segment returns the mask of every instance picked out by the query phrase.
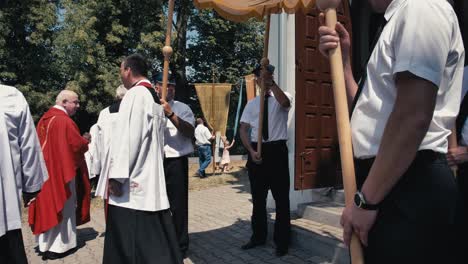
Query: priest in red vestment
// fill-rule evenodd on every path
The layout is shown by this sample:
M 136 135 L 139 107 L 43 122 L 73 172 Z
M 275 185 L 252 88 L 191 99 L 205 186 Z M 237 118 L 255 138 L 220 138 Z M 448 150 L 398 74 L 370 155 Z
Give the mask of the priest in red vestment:
M 62 90 L 57 97 L 56 105 L 49 109 L 40 120 L 37 126 L 37 131 L 42 148 L 49 176 L 36 200 L 29 208 L 29 223 L 36 237 L 43 259 L 56 259 L 64 256 L 69 251 L 77 246 L 76 233 L 76 226 L 90 221 L 90 186 L 84 154 L 87 150 L 90 138 L 86 138 L 80 135 L 78 127 L 70 117 L 74 115 L 79 107 L 78 95 L 72 91 Z

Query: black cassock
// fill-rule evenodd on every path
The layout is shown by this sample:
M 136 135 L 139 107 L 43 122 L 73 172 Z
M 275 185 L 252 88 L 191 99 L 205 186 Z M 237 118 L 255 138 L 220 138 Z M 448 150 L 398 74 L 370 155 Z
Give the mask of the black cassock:
M 152 263 L 165 264 L 176 264 L 183 263 L 183 261 L 175 231 L 170 210 L 166 210 L 151 212 L 131 209 L 110 205 L 109 204 L 104 247 L 103 264 L 148 264 Z

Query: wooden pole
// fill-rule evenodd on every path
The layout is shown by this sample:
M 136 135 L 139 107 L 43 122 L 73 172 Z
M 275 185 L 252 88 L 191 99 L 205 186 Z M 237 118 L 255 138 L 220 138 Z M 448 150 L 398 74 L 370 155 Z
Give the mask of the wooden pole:
M 329 57 L 330 61 L 336 114 L 338 134 L 340 150 L 341 162 L 346 205 L 348 206 L 352 204 L 354 195 L 356 191 L 355 170 L 354 168 L 350 126 L 345 84 L 341 48 L 339 44 L 337 48 L 329 52 Z M 364 262 L 362 248 L 359 239 L 355 233 L 353 233 L 350 246 L 351 258 L 351 264 L 363 264 Z M 325 11 L 326 25 L 331 28 L 335 29 L 337 21 L 336 9 L 329 8 Z
M 269 46 L 270 28 L 271 20 L 271 16 L 269 13 L 267 17 L 264 40 L 264 44 L 263 57 L 261 61 L 261 65 L 262 67 L 261 72 L 262 80 L 260 85 L 261 89 L 260 94 L 260 101 L 259 118 L 258 122 L 259 122 L 257 133 L 258 131 L 257 146 L 257 152 L 261 157 L 262 147 L 262 133 L 263 125 L 264 107 L 265 85 L 265 78 L 264 78 L 267 73 L 267 67 L 269 64 L 268 56 Z M 264 124 L 267 126 L 269 124 Z
M 216 137 L 217 135 L 215 129 L 215 115 L 214 111 L 215 93 L 215 68 L 213 64 L 212 69 L 212 87 L 211 106 L 211 122 L 213 130 L 213 132 L 215 135 L 215 139 L 214 144 L 212 144 L 213 164 L 213 175 L 215 175 L 216 171 L 216 158 L 215 151 L 217 151 L 216 146 Z
M 169 68 L 170 60 L 173 50 L 171 46 L 172 23 L 173 19 L 174 7 L 175 0 L 169 0 L 168 15 L 168 19 L 166 33 L 165 45 L 162 50 L 163 51 L 164 59 L 163 78 L 163 82 L 161 94 L 161 98 L 165 100 L 166 100 L 168 81 Z

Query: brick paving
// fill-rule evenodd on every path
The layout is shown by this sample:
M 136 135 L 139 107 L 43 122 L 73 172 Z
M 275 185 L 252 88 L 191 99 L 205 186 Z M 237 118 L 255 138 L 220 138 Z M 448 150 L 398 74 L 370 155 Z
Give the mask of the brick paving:
M 267 245 L 246 251 L 241 250 L 240 246 L 250 238 L 250 219 L 251 207 L 249 190 L 244 181 L 200 191 L 192 191 L 189 195 L 189 219 L 190 247 L 188 258 L 183 261 L 187 264 L 192 263 L 198 264 L 209 263 L 226 263 L 230 264 L 261 263 L 273 264 L 278 263 L 346 263 L 346 252 L 341 243 L 341 229 L 303 219 L 296 219 L 292 221 L 293 226 L 292 245 L 288 255 L 279 258 L 274 255 L 274 246 L 270 235 Z M 49 263 L 90 264 L 102 262 L 104 235 L 105 228 L 103 211 L 101 207 L 93 207 L 91 223 L 78 227 L 78 248 L 75 252 L 60 260 L 49 261 L 43 262 L 35 251 L 36 246 L 34 238 L 27 226 L 23 226 L 23 233 L 27 255 L 30 263 Z M 274 220 L 274 214 L 270 212 L 270 218 Z

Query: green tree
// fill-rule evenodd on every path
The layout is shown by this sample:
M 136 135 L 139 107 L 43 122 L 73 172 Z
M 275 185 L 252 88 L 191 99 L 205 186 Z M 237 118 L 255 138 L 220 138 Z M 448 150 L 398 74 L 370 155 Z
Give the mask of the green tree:
M 190 73 L 189 80 L 194 83 L 200 82 L 211 83 L 214 68 L 216 82 L 223 82 L 232 83 L 234 87 L 233 91 L 231 95 L 227 134 L 228 138 L 232 138 L 234 124 L 236 116 L 237 104 L 239 100 L 239 89 L 243 76 L 250 74 L 253 69 L 262 57 L 263 47 L 263 34 L 265 29 L 264 22 L 253 20 L 243 23 L 236 23 L 225 20 L 212 11 L 201 11 L 195 10 L 190 22 L 190 28 L 188 49 L 187 53 L 188 63 L 188 69 Z M 191 98 L 195 98 L 191 103 L 191 107 L 198 116 L 201 116 L 201 110 L 193 88 Z M 245 105 L 246 100 L 244 95 L 242 105 Z M 238 147 L 234 152 L 240 152 Z M 241 149 L 240 144 L 235 144 Z M 238 138 L 236 142 L 241 142 Z
M 57 9 L 56 4 L 45 0 L 26 0 L 22 1 L 9 1 L 3 4 L 0 10 L 0 82 L 8 85 L 12 85 L 18 88 L 24 93 L 31 105 L 32 111 L 35 117 L 50 105 L 50 101 L 47 95 L 49 93 L 50 87 L 58 84 L 58 77 L 52 66 L 53 58 L 50 53 L 53 49 L 54 34 L 57 17 Z

